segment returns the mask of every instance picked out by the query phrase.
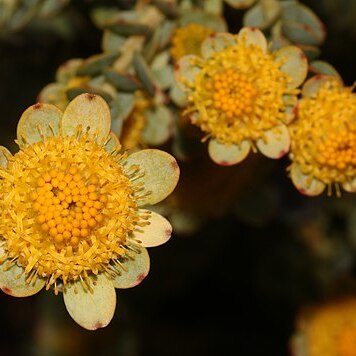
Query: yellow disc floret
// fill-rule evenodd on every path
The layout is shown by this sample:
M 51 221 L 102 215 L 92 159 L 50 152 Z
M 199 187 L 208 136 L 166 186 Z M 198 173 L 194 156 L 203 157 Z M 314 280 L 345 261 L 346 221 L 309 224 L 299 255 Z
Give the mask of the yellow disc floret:
M 172 38 L 171 54 L 174 60 L 177 61 L 184 56 L 190 54 L 200 55 L 201 43 L 214 32 L 211 28 L 205 27 L 194 23 L 192 23 L 177 29 L 174 34 Z
M 186 83 L 191 89 L 191 93 L 188 98 L 190 105 L 187 110 L 187 114 L 196 112 L 199 114 L 191 116 L 193 123 L 198 126 L 206 133 L 206 137 L 213 137 L 223 144 L 238 144 L 245 139 L 255 141 L 264 137 L 264 132 L 284 123 L 286 118 L 285 107 L 283 100 L 283 94 L 296 94 L 298 90 L 287 88 L 290 78 L 280 70 L 283 60 L 276 60 L 272 54 L 263 52 L 261 48 L 255 45 L 247 45 L 245 39 L 236 37 L 236 44 L 227 47 L 221 51 L 213 53 L 207 60 L 191 59 L 200 70 L 192 83 Z
M 356 174 L 356 95 L 351 92 L 351 88 L 343 87 L 339 81 L 329 79 L 318 91 L 313 97 L 302 99 L 299 105 L 299 109 L 298 120 L 290 126 L 291 140 L 291 158 L 293 162 L 297 164 L 302 172 L 318 179 L 326 184 L 337 183 L 344 183 L 355 178 Z
M 125 254 L 125 246 L 130 234 L 139 220 L 134 193 L 135 189 L 129 178 L 125 174 L 120 163 L 121 156 L 108 154 L 103 147 L 98 145 L 86 134 L 79 134 L 75 137 L 52 137 L 40 142 L 25 147 L 9 159 L 8 167 L 0 170 L 0 234 L 4 240 L 8 257 L 24 268 L 29 280 L 39 277 L 47 280 L 47 288 L 54 284 L 80 279 L 85 281 L 91 273 L 110 272 L 110 263 L 117 261 Z
M 231 119 L 244 113 L 248 114 L 252 112 L 252 106 L 253 100 L 257 93 L 257 92 L 250 80 L 245 74 L 239 73 L 230 68 L 224 71 L 215 73 L 211 79 L 211 83 L 206 85 L 214 91 L 213 98 L 213 107 L 218 110 L 221 110 L 227 117 Z

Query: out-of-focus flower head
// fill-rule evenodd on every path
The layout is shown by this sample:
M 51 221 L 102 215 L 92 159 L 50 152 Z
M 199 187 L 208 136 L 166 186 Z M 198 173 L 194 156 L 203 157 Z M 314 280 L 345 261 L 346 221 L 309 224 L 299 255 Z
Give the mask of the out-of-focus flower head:
M 311 356 L 352 356 L 356 354 L 356 297 L 342 298 L 342 299 L 312 308 L 306 309 L 302 312 L 297 321 L 297 330 L 291 342 L 293 356 L 302 356 L 306 355 Z
M 290 157 L 292 163 L 289 169 L 292 181 L 299 191 L 308 195 L 317 195 L 322 193 L 327 186 L 330 195 L 334 186 L 338 195 L 340 194 L 340 186 L 347 191 L 352 192 L 356 190 L 356 95 L 352 92 L 353 88 L 344 86 L 338 77 L 319 75 L 308 80 L 304 85 L 302 91 L 303 96 L 299 103 L 298 118 L 290 125 L 291 145 Z

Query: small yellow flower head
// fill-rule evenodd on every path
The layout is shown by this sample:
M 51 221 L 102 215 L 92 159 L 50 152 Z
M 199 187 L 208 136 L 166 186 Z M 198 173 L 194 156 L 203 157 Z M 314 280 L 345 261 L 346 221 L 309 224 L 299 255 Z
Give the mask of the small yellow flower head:
M 193 124 L 198 125 L 205 134 L 205 138 L 210 138 L 209 147 L 209 154 L 214 161 L 223 165 L 235 164 L 243 160 L 248 154 L 251 148 L 258 149 L 266 156 L 272 158 L 279 158 L 288 152 L 290 143 L 288 131 L 286 127 L 295 116 L 297 102 L 296 95 L 299 91 L 295 88 L 304 81 L 307 70 L 307 64 L 305 56 L 298 48 L 291 46 L 282 48 L 272 53 L 268 52 L 267 43 L 264 36 L 259 30 L 252 28 L 243 28 L 237 36 L 226 33 L 218 33 L 203 42 L 201 49 L 202 58 L 194 55 L 183 57 L 177 64 L 175 70 L 175 77 L 182 90 L 186 92 L 188 100 L 188 106 L 186 112 L 190 117 Z
M 305 83 L 302 91 L 303 97 L 299 104 L 298 119 L 290 125 L 291 145 L 290 157 L 292 161 L 290 169 L 293 183 L 302 193 L 309 195 L 317 195 L 323 192 L 327 185 L 330 193 L 334 184 L 337 194 L 340 194 L 339 184 L 346 190 L 352 192 L 356 190 L 356 95 L 352 92 L 352 88 L 344 87 L 340 80 L 334 77 L 322 76 L 318 75 L 312 78 Z
M 213 29 L 195 23 L 191 23 L 183 27 L 176 29 L 173 35 L 172 40 L 171 54 L 174 60 L 177 61 L 184 56 L 191 54 L 199 56 L 202 42 L 207 38 L 214 33 Z
M 116 303 L 115 288 L 128 288 L 139 284 L 149 272 L 149 258 L 145 248 L 159 245 L 167 241 L 171 233 L 170 223 L 160 215 L 138 207 L 157 203 L 171 193 L 177 182 L 179 170 L 175 160 L 167 153 L 156 150 L 144 150 L 128 155 L 120 152 L 121 146 L 115 135 L 110 132 L 111 117 L 109 107 L 101 97 L 89 93 L 76 97 L 63 112 L 51 104 L 36 104 L 26 110 L 19 121 L 17 133 L 20 150 L 13 157 L 4 147 L 0 147 L 0 287 L 7 294 L 20 297 L 35 294 L 44 287 L 54 289 L 55 293 L 63 292 L 66 306 L 74 320 L 87 329 L 95 329 L 108 325 L 113 315 Z
M 292 352 L 293 356 L 301 356 L 305 355 L 312 356 L 352 356 L 356 355 L 356 298 L 350 298 L 327 304 L 314 309 L 305 311 L 298 320 L 298 329 L 296 334 L 292 340 Z

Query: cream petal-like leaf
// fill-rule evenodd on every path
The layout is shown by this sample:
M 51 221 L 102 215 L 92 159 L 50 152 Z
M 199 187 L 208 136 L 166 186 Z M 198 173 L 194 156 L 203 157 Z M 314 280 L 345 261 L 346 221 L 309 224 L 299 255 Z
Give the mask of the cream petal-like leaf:
M 42 89 L 38 95 L 38 96 L 37 100 L 40 102 L 52 104 L 57 106 L 59 109 L 64 110 L 64 106 L 66 105 L 65 95 L 64 90 L 65 92 L 65 86 L 61 83 L 54 82 L 47 85 L 43 88 Z
M 245 40 L 247 45 L 255 45 L 261 48 L 263 52 L 267 52 L 267 45 L 268 47 L 267 41 L 264 35 L 259 29 L 251 27 L 244 27 L 239 31 L 238 36 L 239 40 Z
M 283 97 L 283 101 L 285 106 L 285 110 L 284 111 L 286 115 L 283 120 L 284 123 L 288 125 L 289 124 L 294 120 L 297 115 L 298 111 L 298 99 L 296 95 L 284 95 Z
M 277 60 L 281 58 L 282 62 L 280 69 L 282 72 L 287 74 L 290 78 L 288 85 L 289 88 L 295 88 L 302 84 L 306 77 L 308 70 L 308 64 L 307 59 L 305 55 L 302 50 L 295 46 L 287 46 L 281 48 L 274 52 L 275 57 Z
M 211 57 L 214 53 L 219 52 L 230 46 L 236 45 L 236 41 L 234 35 L 233 35 L 229 33 L 222 32 L 220 33 L 216 33 L 211 35 L 211 36 L 204 40 L 201 46 L 201 54 L 204 59 Z
M 119 151 L 121 149 L 121 145 L 119 140 L 117 136 L 114 132 L 111 131 L 108 138 L 109 139 L 105 145 L 105 150 L 110 153 L 111 153 L 115 151 Z
M 176 82 L 177 81 L 174 81 L 171 87 L 169 94 L 170 98 L 173 102 L 175 104 L 180 107 L 184 107 L 187 106 L 188 102 L 187 96 L 180 88 Z
M 32 144 L 36 142 L 42 141 L 42 137 L 48 137 L 59 134 L 60 121 L 63 114 L 56 106 L 49 104 L 41 103 L 37 103 L 37 104 L 30 106 L 22 115 L 18 123 L 17 128 L 17 137 L 20 143 L 28 144 Z
M 147 247 L 155 247 L 161 245 L 165 243 L 170 239 L 172 231 L 172 227 L 168 220 L 159 214 L 145 209 L 140 209 L 140 214 L 149 214 L 149 219 L 146 221 L 150 224 L 144 226 L 140 226 L 132 233 L 135 239 L 141 242 L 142 246 Z
M 64 302 L 69 313 L 73 320 L 84 328 L 90 330 L 95 330 L 107 326 L 113 318 L 116 306 L 116 293 L 112 282 L 105 274 L 100 274 L 97 276 L 92 278 L 95 284 L 92 284 L 92 291 L 84 290 L 82 283 L 79 281 L 73 282 L 66 285 L 63 292 L 63 296 Z
M 305 82 L 302 88 L 302 93 L 303 97 L 305 97 L 309 98 L 315 96 L 316 94 L 323 85 L 330 81 L 338 80 L 341 84 L 343 82 L 338 78 L 333 76 L 325 75 L 316 75 L 311 78 Z
M 35 281 L 31 283 L 26 282 L 26 275 L 23 268 L 19 266 L 15 262 L 7 269 L 3 267 L 7 266 L 8 261 L 6 261 L 0 265 L 0 289 L 7 294 L 16 297 L 25 297 L 33 295 L 39 292 L 43 288 L 45 284 L 45 280 L 37 277 Z
M 227 166 L 234 165 L 244 160 L 250 152 L 251 146 L 250 142 L 247 140 L 242 141 L 239 145 L 234 144 L 230 145 L 226 145 L 221 143 L 214 139 L 210 139 L 208 147 L 208 151 L 211 158 L 214 162 L 220 165 Z
M 257 140 L 256 145 L 260 152 L 267 157 L 274 159 L 278 159 L 285 155 L 289 151 L 290 145 L 290 136 L 287 127 L 284 125 L 280 125 L 265 132 L 265 140 L 261 139 Z
M 174 120 L 172 112 L 166 106 L 162 105 L 158 105 L 145 111 L 145 114 L 147 121 L 142 133 L 143 138 L 145 143 L 152 146 L 158 146 L 163 144 L 169 139 L 172 134 L 174 125 Z
M 179 88 L 185 92 L 189 92 L 190 90 L 189 83 L 193 83 L 197 74 L 200 72 L 200 68 L 196 65 L 202 60 L 198 56 L 194 55 L 186 55 L 177 62 L 174 67 L 174 75 L 175 81 Z
M 84 93 L 74 98 L 69 104 L 64 112 L 61 123 L 62 134 L 70 136 L 76 134 L 76 128 L 80 125 L 84 131 L 88 130 L 91 134 L 97 134 L 97 138 L 99 142 L 106 138 L 110 132 L 111 120 L 111 116 L 109 107 L 106 101 L 101 97 L 97 95 L 88 93 Z
M 297 164 L 293 163 L 291 167 L 290 174 L 291 179 L 296 188 L 303 194 L 311 196 L 316 196 L 322 193 L 324 190 L 326 186 L 323 182 L 320 181 L 315 178 L 311 178 L 308 176 L 302 173 Z
M 148 274 L 150 269 L 150 260 L 149 255 L 146 248 L 137 246 L 135 247 L 141 251 L 138 253 L 134 253 L 134 257 L 133 255 L 132 258 L 126 258 L 122 263 L 122 265 L 125 270 L 122 270 L 120 275 L 117 275 L 112 281 L 115 288 L 125 289 L 134 287 L 141 283 L 145 278 Z
M 0 168 L 6 168 L 8 165 L 8 158 L 12 156 L 9 150 L 6 148 L 2 146 L 0 146 Z
M 352 193 L 356 192 L 356 178 L 344 183 L 343 182 L 342 186 L 345 191 Z
M 180 173 L 179 167 L 174 157 L 163 151 L 155 149 L 146 149 L 134 153 L 127 157 L 125 164 L 125 171 L 129 174 L 131 167 L 137 166 L 139 169 L 139 173 L 140 177 L 135 180 L 135 184 L 143 183 L 143 192 L 138 192 L 139 199 L 138 202 L 139 206 L 152 205 L 157 203 L 163 200 L 173 191 L 177 184 Z

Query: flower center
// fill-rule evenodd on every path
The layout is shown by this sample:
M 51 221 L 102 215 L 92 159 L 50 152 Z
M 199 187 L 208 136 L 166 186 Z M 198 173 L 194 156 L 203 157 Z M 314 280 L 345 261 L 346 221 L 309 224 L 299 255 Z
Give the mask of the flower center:
M 78 133 L 77 137 L 52 137 L 23 148 L 9 160 L 8 168 L 0 170 L 0 237 L 8 258 L 24 268 L 30 283 L 38 276 L 45 279 L 47 288 L 60 282 L 64 284 L 73 280 L 86 280 L 91 273 L 104 272 L 110 274 L 120 262 L 121 258 L 127 255 L 128 240 L 132 232 L 144 217 L 139 217 L 134 193 L 137 189 L 123 171 L 122 163 L 123 157 L 116 151 L 111 154 L 94 142 L 88 134 Z M 129 172 L 131 179 L 139 172 Z
M 213 107 L 224 112 L 228 118 L 232 118 L 236 116 L 239 116 L 244 113 L 252 113 L 252 108 L 253 98 L 256 96 L 257 92 L 253 85 L 247 76 L 234 70 L 231 68 L 217 73 L 212 76 L 211 80 L 207 82 L 207 89 L 211 89 L 214 90 L 213 99 Z
M 283 95 L 288 94 L 296 95 L 296 89 L 288 89 L 288 83 L 290 78 L 280 70 L 283 61 L 276 61 L 271 54 L 263 52 L 260 47 L 253 45 L 246 45 L 246 41 L 242 38 L 236 37 L 236 44 L 230 46 L 221 51 L 215 53 L 206 59 L 192 59 L 192 64 L 200 69 L 193 82 L 188 84 L 192 87 L 188 99 L 190 103 L 186 111 L 187 115 L 195 111 L 199 114 L 191 116 L 192 123 L 198 126 L 206 133 L 206 137 L 213 137 L 223 144 L 238 144 L 245 139 L 255 141 L 261 138 L 264 139 L 265 132 L 283 123 L 286 117 Z
M 214 33 L 213 29 L 206 27 L 193 23 L 177 29 L 174 34 L 172 40 L 171 54 L 174 60 L 177 61 L 184 56 L 189 54 L 200 55 L 201 43 L 209 36 Z
M 316 148 L 318 153 L 315 158 L 319 164 L 326 165 L 332 168 L 336 168 L 340 170 L 344 170 L 347 166 L 352 165 L 356 165 L 356 130 L 354 129 L 353 131 L 343 130 L 338 134 L 332 133 L 327 137 L 323 143 L 319 143 Z
M 337 80 L 330 80 L 323 85 L 313 97 L 304 98 L 300 101 L 298 119 L 290 125 L 291 143 L 291 159 L 298 164 L 301 170 L 305 174 L 309 174 L 326 184 L 337 183 L 343 183 L 353 179 L 356 175 L 356 123 L 354 122 L 356 114 L 356 95 L 352 93 L 350 88 L 343 87 Z
M 70 166 L 67 172 L 54 169 L 46 172 L 39 177 L 36 183 L 36 187 L 30 195 L 33 202 L 32 208 L 36 213 L 36 219 L 41 231 L 49 234 L 52 238 L 57 247 L 71 245 L 73 248 L 77 246 L 80 238 L 87 238 L 93 230 L 103 222 L 104 217 L 101 212 L 107 201 L 107 196 L 100 193 L 99 178 L 95 175 L 85 174 L 81 174 L 76 166 Z

